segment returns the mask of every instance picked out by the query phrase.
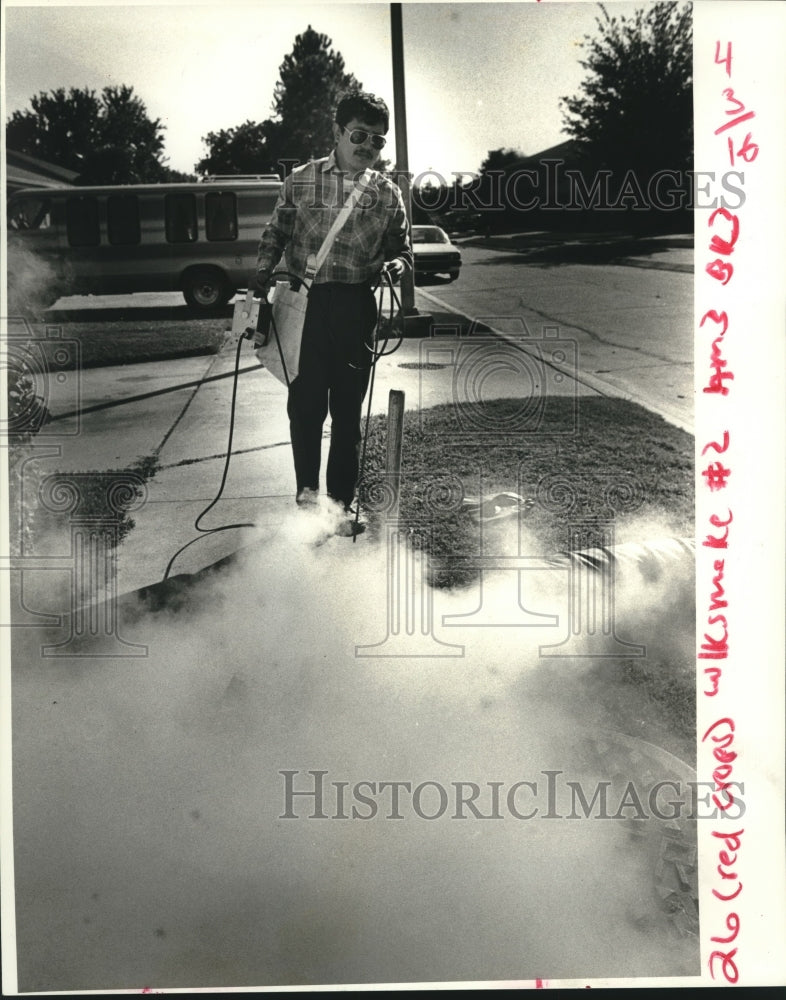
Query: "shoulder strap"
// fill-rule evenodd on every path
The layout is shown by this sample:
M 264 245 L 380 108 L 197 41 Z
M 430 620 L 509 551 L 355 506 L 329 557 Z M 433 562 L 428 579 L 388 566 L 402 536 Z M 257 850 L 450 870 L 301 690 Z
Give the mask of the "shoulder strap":
M 367 176 L 368 172 L 364 171 L 347 198 L 316 255 L 309 255 L 306 272 L 306 278 L 310 283 L 323 265 L 338 234 L 345 224 L 360 196 L 366 189 L 366 185 L 361 183 Z

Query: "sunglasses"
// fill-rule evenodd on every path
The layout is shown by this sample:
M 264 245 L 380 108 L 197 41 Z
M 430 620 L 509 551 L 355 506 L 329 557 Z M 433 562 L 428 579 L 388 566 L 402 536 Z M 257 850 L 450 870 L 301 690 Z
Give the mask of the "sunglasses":
M 344 132 L 349 131 L 349 136 L 350 142 L 354 145 L 360 145 L 370 138 L 371 144 L 374 149 L 380 150 L 386 145 L 386 137 L 359 129 L 348 130 L 346 126 L 340 126 Z

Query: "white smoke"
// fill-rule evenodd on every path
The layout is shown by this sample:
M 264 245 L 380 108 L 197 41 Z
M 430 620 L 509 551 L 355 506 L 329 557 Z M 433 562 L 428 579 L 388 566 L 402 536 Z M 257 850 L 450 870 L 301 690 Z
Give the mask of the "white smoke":
M 25 990 L 290 985 L 691 975 L 697 973 L 696 941 L 676 938 L 658 921 L 651 852 L 632 842 L 622 821 L 543 819 L 546 769 L 588 784 L 602 775 L 577 725 L 569 678 L 590 662 L 559 660 L 552 698 L 530 697 L 530 683 L 540 670 L 539 645 L 560 640 L 562 628 L 444 627 L 442 617 L 474 612 L 480 588 L 448 594 L 428 591 L 419 558 L 391 561 L 386 540 L 325 537 L 331 513 L 323 510 L 288 520 L 278 534 L 249 547 L 231 568 L 212 574 L 161 611 L 138 605 L 121 623 L 124 639 L 148 645 L 146 658 L 46 660 L 34 653 L 42 635 L 26 634 L 28 669 L 19 670 L 15 688 L 17 781 L 16 846 L 20 987 Z M 491 783 L 502 783 L 501 819 L 454 818 L 455 798 L 441 818 L 423 819 L 401 789 L 401 819 L 390 819 L 391 793 L 376 794 L 377 816 L 342 820 L 336 786 L 346 781 L 344 811 L 370 811 L 350 793 L 361 782 L 437 782 L 453 797 L 454 782 L 477 783 L 479 811 L 488 816 Z M 659 602 L 680 586 L 667 577 L 619 585 L 620 632 L 633 641 L 658 635 Z M 524 573 L 523 605 L 533 612 L 566 614 L 564 573 Z M 506 810 L 505 791 L 518 781 L 538 782 L 540 816 L 520 821 Z M 323 771 L 325 818 L 311 818 L 314 798 L 289 799 L 300 819 L 288 819 L 284 771 L 295 772 L 293 789 L 314 788 L 311 771 Z M 511 574 L 486 573 L 482 601 L 492 608 L 510 604 Z M 392 593 L 411 600 L 397 637 L 414 655 L 382 656 L 398 611 Z M 438 791 L 424 785 L 421 812 L 438 812 Z M 522 788 L 517 807 L 526 812 L 532 801 Z
M 37 317 L 61 295 L 61 285 L 53 265 L 34 252 L 9 241 L 6 254 L 7 272 L 8 316 Z

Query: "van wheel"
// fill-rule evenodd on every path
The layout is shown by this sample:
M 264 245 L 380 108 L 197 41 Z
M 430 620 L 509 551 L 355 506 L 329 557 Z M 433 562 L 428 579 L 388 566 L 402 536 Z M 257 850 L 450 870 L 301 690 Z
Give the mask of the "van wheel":
M 234 295 L 234 290 L 230 285 L 225 276 L 220 270 L 213 268 L 197 268 L 185 273 L 183 280 L 183 293 L 185 300 L 189 306 L 199 309 L 210 309 L 224 305 Z

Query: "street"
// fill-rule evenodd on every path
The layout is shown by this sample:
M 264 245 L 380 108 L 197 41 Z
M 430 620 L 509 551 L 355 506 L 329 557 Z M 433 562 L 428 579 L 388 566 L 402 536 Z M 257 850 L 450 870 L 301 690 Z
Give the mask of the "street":
M 530 263 L 519 254 L 464 245 L 462 249 L 463 266 L 459 279 L 451 284 L 434 282 L 420 289 L 428 307 L 453 309 L 505 333 L 542 337 L 543 327 L 559 326 L 559 337 L 577 340 L 579 372 L 599 391 L 631 398 L 689 431 L 693 424 L 693 277 L 690 273 L 617 264 Z

